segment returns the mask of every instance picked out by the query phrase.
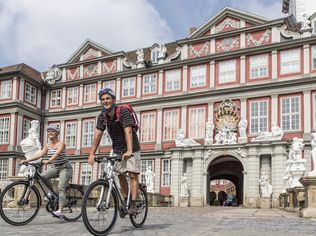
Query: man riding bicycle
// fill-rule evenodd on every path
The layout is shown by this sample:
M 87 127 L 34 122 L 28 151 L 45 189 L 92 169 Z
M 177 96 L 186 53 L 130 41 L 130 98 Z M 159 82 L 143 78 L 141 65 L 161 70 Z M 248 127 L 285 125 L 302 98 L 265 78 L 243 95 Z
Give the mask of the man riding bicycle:
M 129 214 L 133 214 L 137 212 L 136 201 L 138 189 L 138 176 L 140 172 L 140 146 L 135 127 L 135 122 L 129 110 L 124 107 L 116 107 L 115 101 L 116 97 L 112 89 L 108 88 L 105 88 L 99 91 L 99 98 L 103 106 L 102 112 L 99 114 L 96 127 L 92 148 L 87 162 L 91 165 L 94 165 L 95 153 L 100 143 L 104 130 L 106 129 L 112 140 L 112 144 L 113 152 L 117 154 L 122 154 L 123 159 L 121 162 L 117 162 L 116 169 L 121 172 L 127 172 L 130 178 L 131 194 L 132 201 L 128 211 Z M 126 200 L 127 199 L 128 189 L 128 184 L 124 175 L 119 175 L 119 179 L 122 193 Z M 120 117 L 117 118 L 116 109 L 120 109 Z
M 65 146 L 64 142 L 63 142 L 58 139 L 59 133 L 59 128 L 54 125 L 48 125 L 47 130 L 49 141 L 47 145 L 45 145 L 41 151 L 31 158 L 27 160 L 22 160 L 21 164 L 30 162 L 38 159 L 47 154 L 48 160 L 43 160 L 43 164 L 47 165 L 47 164 L 51 163 L 52 167 L 42 173 L 42 176 L 49 180 L 50 179 L 59 177 L 58 189 L 59 197 L 59 209 L 53 212 L 54 215 L 63 218 L 63 209 L 65 204 L 67 204 L 66 193 L 66 188 L 69 182 L 72 177 L 73 171 L 71 164 L 69 162 L 65 152 Z M 47 183 L 51 185 L 50 181 Z

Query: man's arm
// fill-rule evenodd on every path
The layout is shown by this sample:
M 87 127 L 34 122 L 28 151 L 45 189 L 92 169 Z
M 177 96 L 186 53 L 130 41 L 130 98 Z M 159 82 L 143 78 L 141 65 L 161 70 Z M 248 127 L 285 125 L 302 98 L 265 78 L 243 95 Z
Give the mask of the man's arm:
M 103 131 L 96 129 L 95 128 L 93 143 L 89 156 L 88 161 L 89 164 L 92 165 L 94 164 L 95 154 L 96 151 L 100 143 L 103 133 Z
M 132 154 L 133 150 L 133 146 L 132 131 L 132 127 L 125 127 L 124 130 L 125 134 L 125 138 L 127 146 L 127 150 L 126 153 L 123 154 L 123 158 L 125 159 L 129 159 Z

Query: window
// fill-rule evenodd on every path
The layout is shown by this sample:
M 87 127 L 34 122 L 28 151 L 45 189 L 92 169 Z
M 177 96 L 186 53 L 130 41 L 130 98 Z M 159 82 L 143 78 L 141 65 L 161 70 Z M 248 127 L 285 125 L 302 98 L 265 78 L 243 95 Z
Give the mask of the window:
M 82 143 L 83 147 L 90 147 L 92 146 L 94 130 L 94 121 L 90 120 L 92 121 L 84 121 L 83 124 L 83 141 Z
M 10 118 L 8 117 L 1 117 L 0 120 L 0 144 L 8 144 L 9 142 L 9 132 Z
M 67 105 L 74 105 L 78 104 L 78 87 L 71 87 L 73 88 L 68 88 L 67 91 Z
M 87 186 L 91 183 L 92 179 L 92 166 L 87 163 L 81 163 L 81 184 Z
M 1 160 L 0 158 L 0 180 L 7 180 L 8 164 L 8 160 Z
M 283 131 L 292 131 L 299 130 L 300 128 L 300 98 L 301 97 L 297 96 L 296 97 L 292 97 L 284 98 L 281 99 L 281 127 Z
M 76 134 L 77 124 L 74 122 L 70 123 L 66 123 L 66 129 L 65 140 L 66 148 L 75 148 L 76 146 Z
M 196 108 L 190 108 L 189 111 L 189 138 L 193 139 L 204 138 L 205 136 L 205 119 L 206 111 L 205 107 L 200 107 Z
M 316 70 L 316 45 L 312 47 L 312 64 L 311 65 L 313 70 Z M 316 24 L 316 21 L 315 22 Z
M 0 88 L 1 93 L 0 94 L 0 99 L 6 99 L 11 98 L 12 94 L 12 80 L 5 80 L 0 82 L 1 87 Z
M 22 139 L 26 138 L 28 136 L 28 132 L 31 127 L 31 120 L 25 119 L 23 121 L 23 134 Z
M 52 90 L 51 93 L 51 99 L 50 99 L 51 101 L 50 106 L 53 107 L 57 107 L 61 106 L 61 89 L 57 89 L 59 90 Z
M 229 61 L 225 61 L 219 62 L 219 83 L 225 83 L 232 82 L 236 81 L 236 60 L 227 60 Z
M 141 137 L 141 142 L 153 142 L 155 141 L 155 137 L 156 119 L 156 113 L 154 112 L 146 112 L 148 113 L 143 113 L 141 116 L 141 133 L 140 131 Z
M 162 182 L 162 186 L 165 187 L 169 187 L 171 184 L 171 160 L 164 159 L 163 161 L 162 178 L 163 178 Z
M 84 103 L 92 103 L 96 102 L 96 84 L 88 84 L 90 85 L 85 85 L 84 88 Z
M 190 73 L 191 77 L 190 80 L 190 88 L 192 88 L 204 86 L 206 85 L 206 65 L 200 65 L 198 66 L 192 66 L 190 69 Z
M 291 50 L 281 51 L 280 56 L 280 74 L 286 74 L 291 73 L 300 72 L 300 49 L 293 49 Z
M 108 130 L 104 130 L 103 135 L 101 141 L 101 145 L 107 146 L 111 146 L 112 145 L 112 141 L 110 136 L 107 131 Z
M 156 93 L 157 89 L 157 78 L 156 74 L 151 74 L 149 75 L 144 75 L 143 80 L 143 94 L 149 94 Z
M 116 90 L 115 85 L 115 80 L 110 80 L 108 81 L 104 81 L 103 84 L 103 88 L 110 88 L 115 92 L 116 91 L 115 88 Z
M 151 167 L 154 172 L 153 164 L 153 161 L 151 160 L 142 160 L 141 163 L 141 183 L 146 183 L 146 173 L 148 166 L 152 166 Z
M 25 83 L 25 101 L 29 102 L 33 104 L 36 104 L 36 94 L 37 92 L 36 87 L 33 86 L 27 83 Z
M 135 96 L 135 80 L 136 82 L 135 78 L 126 78 L 122 80 L 122 87 L 123 85 L 122 92 L 123 93 L 122 96 L 124 97 Z
M 268 55 L 260 55 L 256 56 L 251 56 L 250 59 L 250 79 L 262 78 L 263 77 L 268 77 Z
M 158 48 L 156 47 L 152 49 L 151 52 L 151 59 L 152 63 L 157 63 L 158 61 Z
M 175 69 L 177 70 L 172 70 L 166 71 L 165 90 L 165 91 L 169 92 L 170 91 L 175 91 L 180 90 L 180 87 L 181 73 L 180 69 Z
M 264 100 L 260 101 L 256 101 L 250 102 L 250 133 L 253 134 L 257 134 L 260 132 L 264 132 L 268 131 L 268 101 Z
M 164 111 L 164 140 L 174 140 L 179 127 L 179 110 Z

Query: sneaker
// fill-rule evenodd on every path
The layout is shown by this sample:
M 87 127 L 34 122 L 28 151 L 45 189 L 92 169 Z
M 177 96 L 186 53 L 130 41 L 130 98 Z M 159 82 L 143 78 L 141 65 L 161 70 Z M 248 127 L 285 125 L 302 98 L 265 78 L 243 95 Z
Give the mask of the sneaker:
M 59 210 L 55 211 L 52 212 L 54 216 L 58 217 L 62 219 L 64 216 L 63 212 Z
M 130 205 L 129 209 L 127 211 L 128 214 L 133 215 L 137 214 L 137 210 L 138 210 L 136 205 L 135 202 L 132 202 Z

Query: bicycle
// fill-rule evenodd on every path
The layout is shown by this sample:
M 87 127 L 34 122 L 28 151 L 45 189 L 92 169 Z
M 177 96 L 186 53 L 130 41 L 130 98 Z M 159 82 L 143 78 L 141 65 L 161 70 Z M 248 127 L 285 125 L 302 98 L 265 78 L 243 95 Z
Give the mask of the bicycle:
M 96 162 L 101 163 L 101 171 L 100 178 L 90 185 L 84 195 L 82 206 L 82 217 L 85 227 L 91 234 L 99 236 L 108 234 L 114 226 L 119 212 L 119 217 L 124 218 L 128 213 L 127 211 L 129 207 L 131 191 L 130 186 L 130 178 L 127 174 L 117 171 L 114 167 L 116 162 L 122 160 L 122 155 L 118 155 L 113 157 L 100 157 L 96 158 Z M 147 217 L 148 209 L 148 205 L 146 185 L 144 184 L 139 184 L 139 188 L 136 201 L 137 213 L 130 216 L 130 220 L 133 225 L 138 228 L 144 224 Z M 118 174 L 124 175 L 128 181 L 128 195 L 126 203 L 119 189 L 116 178 Z M 108 161 L 106 166 L 103 160 L 104 158 Z
M 30 172 L 25 180 L 19 180 L 10 184 L 4 189 L 0 195 L 0 214 L 5 221 L 10 224 L 16 226 L 24 225 L 32 221 L 37 215 L 42 204 L 42 199 L 38 187 L 34 184 L 37 183 L 48 201 L 46 205 L 46 210 L 54 216 L 53 211 L 58 210 L 58 194 L 53 189 L 49 187 L 47 179 L 41 176 L 39 170 L 43 164 L 41 163 L 24 163 L 24 165 L 31 165 Z M 84 193 L 82 185 L 69 184 L 66 189 L 66 197 L 68 202 L 64 207 L 63 213 L 64 213 L 63 219 L 70 222 L 75 221 L 81 217 L 81 201 Z

